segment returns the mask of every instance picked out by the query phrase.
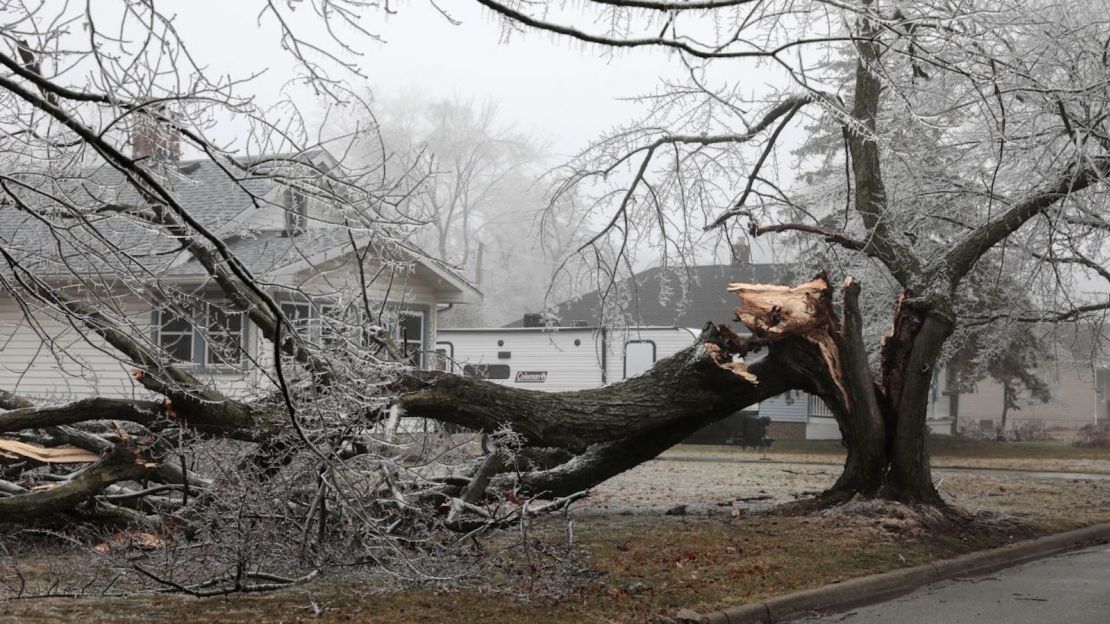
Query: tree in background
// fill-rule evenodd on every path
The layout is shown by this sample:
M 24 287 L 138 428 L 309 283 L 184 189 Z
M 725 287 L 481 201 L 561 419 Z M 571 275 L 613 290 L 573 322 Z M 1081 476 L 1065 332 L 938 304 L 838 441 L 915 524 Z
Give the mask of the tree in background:
M 579 242 L 584 227 L 575 196 L 567 196 L 549 204 L 546 171 L 553 159 L 541 142 L 500 123 L 496 105 L 490 102 L 477 103 L 458 99 L 432 99 L 416 94 L 379 99 L 375 116 L 383 142 L 369 141 L 362 149 L 376 158 L 381 149 L 413 162 L 422 161 L 430 175 L 408 200 L 406 207 L 412 217 L 427 225 L 416 241 L 444 261 L 458 267 L 480 285 L 485 295 L 483 304 L 452 309 L 441 317 L 444 326 L 500 326 L 543 306 L 549 295 L 567 295 L 566 279 L 559 282 L 554 293 L 549 292 L 558 262 L 569 255 L 570 247 Z

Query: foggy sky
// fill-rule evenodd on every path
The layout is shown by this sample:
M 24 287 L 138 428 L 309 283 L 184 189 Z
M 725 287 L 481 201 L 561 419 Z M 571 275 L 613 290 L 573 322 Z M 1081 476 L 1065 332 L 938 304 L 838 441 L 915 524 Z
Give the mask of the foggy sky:
M 506 44 L 500 20 L 473 2 L 458 0 L 442 3 L 461 24 L 453 25 L 422 0 L 402 2 L 393 16 L 369 9 L 362 25 L 385 41 L 377 44 L 351 30 L 341 31 L 363 56 L 344 55 L 344 59 L 356 62 L 366 79 L 338 70 L 334 74 L 356 86 L 369 85 L 377 95 L 388 97 L 416 92 L 432 97 L 457 97 L 479 101 L 490 99 L 498 104 L 503 122 L 548 141 L 559 155 L 571 155 L 604 130 L 635 116 L 636 106 L 619 100 L 651 91 L 663 75 L 676 75 L 681 66 L 665 53 L 657 50 L 635 50 L 612 56 L 595 47 L 586 47 L 542 33 L 513 34 Z M 276 102 L 285 83 L 298 72 L 294 60 L 281 49 L 275 21 L 269 15 L 258 21 L 259 2 L 198 0 L 167 7 L 167 12 L 178 11 L 176 23 L 192 52 L 215 71 L 241 77 L 266 69 L 248 88 L 264 103 Z M 295 26 L 317 42 L 328 39 L 317 16 L 302 6 Z M 319 100 L 303 88 L 286 89 L 304 109 L 320 115 Z M 236 127 L 219 130 L 221 138 L 233 141 Z

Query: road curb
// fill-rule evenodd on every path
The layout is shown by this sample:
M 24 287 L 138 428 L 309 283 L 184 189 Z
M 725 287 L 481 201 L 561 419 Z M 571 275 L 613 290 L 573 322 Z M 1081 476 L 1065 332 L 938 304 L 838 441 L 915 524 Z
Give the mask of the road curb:
M 1110 541 L 1110 522 L 1013 544 L 997 548 L 912 567 L 849 580 L 844 582 L 774 597 L 761 602 L 737 606 L 706 614 L 699 614 L 698 621 L 704 624 L 753 624 L 782 622 L 815 611 L 838 611 L 884 601 L 908 593 L 933 582 L 964 576 L 979 575 L 1061 553 L 1095 543 Z

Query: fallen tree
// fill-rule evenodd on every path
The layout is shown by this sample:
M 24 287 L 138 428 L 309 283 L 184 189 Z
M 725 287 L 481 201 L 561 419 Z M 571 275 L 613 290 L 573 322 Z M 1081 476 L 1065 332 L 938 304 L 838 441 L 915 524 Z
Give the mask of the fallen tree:
M 555 466 L 521 475 L 518 484 L 501 479 L 498 487 L 512 486 L 530 495 L 565 496 L 584 490 L 650 459 L 706 425 L 756 403 L 795 388 L 828 395 L 827 389 L 844 387 L 845 381 L 827 341 L 838 332 L 832 306 L 832 290 L 822 277 L 795 288 L 733 285 L 747 294 L 737 316 L 757 334 L 753 337 L 741 338 L 725 325 L 708 325 L 693 345 L 661 361 L 643 375 L 604 388 L 558 393 L 524 391 L 449 373 L 409 370 L 396 381 L 397 398 L 392 402 L 409 416 L 449 423 L 488 433 L 509 429 L 528 447 L 563 449 L 572 458 Z M 0 431 L 32 430 L 106 419 L 129 422 L 156 432 L 165 427 L 198 424 L 198 430 L 209 436 L 258 441 L 258 419 L 273 431 L 283 416 L 280 403 L 242 404 L 233 413 L 254 413 L 256 421 L 217 420 L 229 412 L 223 405 L 194 402 L 186 404 L 91 399 L 56 407 L 26 407 L 0 415 Z M 330 448 L 341 449 L 349 439 L 335 438 Z M 17 509 L 19 500 L 9 499 L 8 509 Z M 0 516 L 0 522 L 18 517 L 15 513 Z M 117 480 L 134 479 L 129 473 L 120 473 Z M 35 516 L 32 512 L 17 515 L 21 520 Z
M 848 449 L 845 470 L 822 502 L 860 494 L 942 506 L 929 470 L 925 412 L 932 377 L 967 297 L 966 280 L 991 251 L 1016 241 L 994 266 L 1027 251 L 1049 263 L 1078 265 L 1109 279 L 1097 252 L 1106 246 L 1087 233 L 1110 230 L 1092 191 L 1102 189 L 1110 168 L 1106 139 L 1105 82 L 1057 85 L 1060 76 L 1102 76 L 1107 67 L 1104 45 L 1091 35 L 1082 3 L 1071 3 L 1044 23 L 1053 33 L 1028 32 L 1022 2 L 986 17 L 959 7 L 906 7 L 911 16 L 866 2 L 840 6 L 832 38 L 801 39 L 774 24 L 791 10 L 766 12 L 776 42 L 761 47 L 746 36 L 703 46 L 680 34 L 673 16 L 705 9 L 665 2 L 637 7 L 590 6 L 649 21 L 650 38 L 597 36 L 522 12 L 544 6 L 482 1 L 511 22 L 604 46 L 666 46 L 693 62 L 772 56 L 791 70 L 780 51 L 803 45 L 849 44 L 854 76 L 811 76 L 798 66 L 792 92 L 752 106 L 730 104 L 736 92 L 709 93 L 692 65 L 692 85 L 656 111 L 689 111 L 682 98 L 694 97 L 742 115 L 707 124 L 644 123 L 599 143 L 600 161 L 576 162 L 564 192 L 583 181 L 626 185 L 604 193 L 620 202 L 594 243 L 637 218 L 672 223 L 672 212 L 714 216 L 710 228 L 746 220 L 748 235 L 793 234 L 843 252 L 855 265 L 818 248 L 810 253 L 819 266 L 866 270 L 898 293 L 877 369 L 870 367 L 858 283 L 845 282 L 841 312 L 825 276 L 797 286 L 733 284 L 747 338 L 712 323 L 695 344 L 640 377 L 599 389 L 552 394 L 515 391 L 480 380 L 413 369 L 373 311 L 364 263 L 369 250 L 415 252 L 405 244 L 414 215 L 397 213 L 420 184 L 372 170 L 351 183 L 329 167 L 286 157 L 272 169 L 257 169 L 204 137 L 205 115 L 242 112 L 277 137 L 299 136 L 230 91 L 233 82 L 193 75 L 167 91 L 166 103 L 203 111 L 191 122 L 142 97 L 151 86 L 131 76 L 138 58 L 90 29 L 91 49 L 72 53 L 52 46 L 65 38 L 57 31 L 26 43 L 31 26 L 6 29 L 12 48 L 0 52 L 0 86 L 14 126 L 4 136 L 12 164 L 29 163 L 20 175 L 0 174 L 0 209 L 35 224 L 34 236 L 2 231 L 0 287 L 48 352 L 64 354 L 68 346 L 36 322 L 44 312 L 135 372 L 141 398 L 125 400 L 99 397 L 62 405 L 43 404 L 0 390 L 0 434 L 29 448 L 77 447 L 102 458 L 77 470 L 48 462 L 49 452 L 4 457 L 0 470 L 0 522 L 33 523 L 61 519 L 152 525 L 151 516 L 212 549 L 188 551 L 200 570 L 219 561 L 218 582 L 241 588 L 244 570 L 369 562 L 410 578 L 436 578 L 461 550 L 452 531 L 501 528 L 539 509 L 560 510 L 590 488 L 657 455 L 705 425 L 786 390 L 800 389 L 822 397 L 835 415 Z M 235 228 L 197 220 L 175 190 L 182 171 L 155 158 L 136 158 L 113 129 L 128 124 L 167 131 L 210 160 L 276 222 L 292 216 L 254 192 L 256 182 L 278 183 L 278 190 L 310 195 L 344 216 L 351 248 L 328 250 L 357 258 L 357 278 L 345 283 L 364 307 L 358 340 L 341 344 L 305 330 L 284 312 L 267 279 L 253 274 L 228 244 Z M 171 254 L 203 268 L 206 287 L 249 320 L 252 333 L 271 350 L 253 364 L 262 372 L 251 394 L 232 393 L 176 359 L 120 301 L 176 306 L 174 279 L 150 270 L 149 259 Z M 760 174 L 783 129 L 804 111 L 834 129 L 834 146 L 844 145 L 842 195 L 809 202 Z M 384 422 L 390 411 L 498 435 L 498 458 L 419 448 L 429 438 L 399 442 Z M 123 191 L 102 197 L 88 170 L 63 163 L 95 163 L 118 179 Z M 150 27 L 147 40 L 186 58 L 175 30 Z M 969 176 L 949 170 L 961 158 L 996 164 L 992 175 Z M 1086 301 L 1044 318 L 1063 320 L 1109 308 L 1110 303 Z M 1066 53 L 1027 67 L 1028 50 L 1047 43 Z M 61 67 L 101 67 L 92 77 L 50 72 L 50 58 Z M 135 5 L 150 25 L 166 23 L 153 7 Z M 150 240 L 120 240 L 117 224 L 145 234 Z M 753 168 L 733 171 L 752 156 L 743 150 L 763 142 Z M 142 448 L 142 463 L 122 461 L 121 449 Z M 758 198 L 782 210 L 754 210 L 745 203 Z M 208 587 L 202 579 L 172 580 L 179 587 Z M 640 159 L 632 177 L 609 173 Z M 975 109 L 983 128 L 953 112 Z M 848 84 L 849 101 L 823 87 Z M 893 123 L 898 115 L 943 123 Z M 738 8 L 727 2 L 710 10 L 716 17 Z M 688 193 L 690 182 L 723 192 Z M 531 496 L 555 499 L 545 506 L 529 507 Z M 208 318 L 194 335 L 212 339 Z M 322 274 L 335 270 L 328 260 L 312 268 Z M 296 144 L 294 152 L 308 155 L 316 146 Z M 930 84 L 925 70 L 947 74 Z M 934 110 L 938 93 L 953 100 Z M 821 214 L 843 204 L 845 214 Z M 357 243 L 353 231 L 373 232 Z M 112 510 L 93 519 L 90 508 Z

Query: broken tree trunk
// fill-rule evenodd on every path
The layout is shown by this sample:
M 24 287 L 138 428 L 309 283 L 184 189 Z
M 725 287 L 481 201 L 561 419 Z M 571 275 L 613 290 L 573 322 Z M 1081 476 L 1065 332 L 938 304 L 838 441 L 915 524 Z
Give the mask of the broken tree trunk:
M 109 485 L 121 481 L 142 479 L 154 466 L 138 457 L 134 449 L 117 446 L 95 463 L 58 485 L 45 489 L 0 498 L 0 522 L 23 522 L 40 519 L 69 510 L 98 494 Z
M 900 299 L 895 311 L 893 330 L 885 339 L 882 347 L 881 394 L 879 398 L 885 416 L 890 463 L 879 495 L 908 503 L 944 505 L 932 481 L 928 450 L 927 412 L 933 377 L 945 341 L 954 329 L 952 319 L 934 309 L 920 310 L 915 308 L 907 290 Z
M 847 453 L 843 472 L 829 492 L 832 497 L 849 496 L 856 494 L 875 495 L 881 486 L 888 462 L 885 424 L 878 401 L 877 390 L 868 362 L 867 352 L 862 339 L 862 319 L 858 304 L 860 289 L 859 283 L 849 279 L 844 284 L 843 325 L 835 339 L 842 366 L 843 396 L 835 395 L 836 388 L 828 388 L 822 395 L 836 397 L 840 400 L 827 401 L 840 427 Z
M 820 375 L 819 358 L 809 345 L 795 338 L 769 345 L 769 355 L 751 365 L 747 370 L 759 380 L 751 394 L 735 397 L 735 401 L 715 410 L 707 409 L 652 429 L 617 440 L 593 445 L 563 464 L 549 469 L 523 474 L 517 486 L 529 495 L 565 496 L 596 486 L 604 481 L 654 458 L 666 450 L 680 443 L 700 429 L 749 406 L 794 388 L 817 389 L 810 384 L 815 375 Z M 511 484 L 506 480 L 501 487 L 507 487 Z
M 823 397 L 836 418 L 848 451 L 844 471 L 822 500 L 831 504 L 856 495 L 881 496 L 906 502 L 944 505 L 932 484 L 928 463 L 925 416 L 931 372 L 948 329 L 931 316 L 917 326 L 910 322 L 916 313 L 900 305 L 892 336 L 886 340 L 881 377 L 871 371 L 862 337 L 862 320 L 858 304 L 860 285 L 851 279 L 845 281 L 843 323 L 838 319 L 833 306 L 832 290 L 823 276 L 795 287 L 735 284 L 729 286 L 742 300 L 736 315 L 755 335 L 733 351 L 745 351 L 766 344 L 770 355 L 746 368 L 758 383 L 753 387 L 718 389 L 730 393 L 731 401 L 707 402 L 702 410 L 685 409 L 685 415 L 617 440 L 594 444 L 563 465 L 523 475 L 518 485 L 530 494 L 563 495 L 590 487 L 653 458 L 706 425 L 748 405 L 795 388 Z M 641 418 L 636 409 L 625 409 L 624 416 L 631 421 Z M 681 386 L 671 385 L 663 393 L 682 392 Z M 654 399 L 667 400 L 656 392 Z
M 677 422 L 724 416 L 765 397 L 759 387 L 760 383 L 742 362 L 733 362 L 733 355 L 743 356 L 755 346 L 741 339 L 725 326 L 707 326 L 697 343 L 659 362 L 644 375 L 601 388 L 569 392 L 550 393 L 513 389 L 486 381 L 445 373 L 427 372 L 417 373 L 405 383 L 419 388 L 401 395 L 394 403 L 408 416 L 428 418 L 489 432 L 508 427 L 523 437 L 527 445 L 583 451 L 594 444 L 618 440 Z
M 660 362 L 645 375 L 612 386 L 576 392 L 549 393 L 515 390 L 484 381 L 434 373 L 425 389 L 402 395 L 397 402 L 412 416 L 427 417 L 489 431 L 506 425 L 524 436 L 528 445 L 565 447 L 579 453 L 571 460 L 549 469 L 525 473 L 515 485 L 530 495 L 563 496 L 589 488 L 657 456 L 701 428 L 749 406 L 792 389 L 802 389 L 815 394 L 841 393 L 844 383 L 838 362 L 836 317 L 832 307 L 832 292 L 823 276 L 796 287 L 735 284 L 729 288 L 742 296 L 738 316 L 756 335 L 743 339 L 724 326 L 708 325 L 696 344 Z M 749 365 L 733 361 L 733 356 L 749 356 L 763 348 L 768 354 Z M 509 487 L 510 479 L 503 478 L 497 487 Z

